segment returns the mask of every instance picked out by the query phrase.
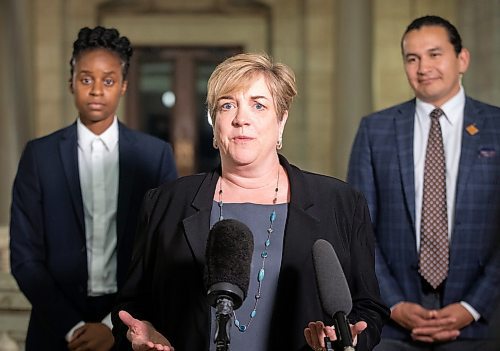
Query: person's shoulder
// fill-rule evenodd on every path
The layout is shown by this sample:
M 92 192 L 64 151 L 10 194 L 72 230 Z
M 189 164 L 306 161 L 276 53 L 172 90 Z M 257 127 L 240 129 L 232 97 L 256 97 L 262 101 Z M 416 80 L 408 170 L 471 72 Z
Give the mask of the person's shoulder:
M 369 122 L 379 122 L 385 120 L 391 120 L 399 115 L 407 113 L 409 111 L 414 111 L 415 107 L 415 99 L 411 99 L 411 100 L 400 103 L 371 113 L 363 117 L 363 120 Z
M 119 128 L 120 132 L 130 139 L 137 141 L 140 145 L 144 146 L 153 147 L 164 147 L 170 144 L 169 143 L 155 136 L 148 134 L 144 132 L 131 129 L 122 123 L 120 123 Z
M 484 111 L 495 116 L 496 117 L 500 118 L 500 107 L 484 102 L 475 99 L 471 97 L 467 96 L 466 99 L 466 104 L 470 105 L 472 108 L 481 111 L 479 112 Z
M 326 189 L 334 189 L 332 190 L 348 193 L 355 191 L 354 188 L 344 181 L 335 177 L 329 175 L 303 170 L 304 177 L 310 182 L 317 185 L 318 187 Z
M 182 176 L 174 180 L 164 183 L 158 187 L 154 189 L 154 193 L 176 197 L 181 196 L 191 197 L 195 193 L 196 193 L 203 182 L 211 173 L 200 173 L 197 174 Z
M 49 134 L 36 138 L 29 140 L 26 144 L 32 147 L 44 147 L 52 145 L 65 138 L 74 136 L 76 139 L 76 125 L 74 123 L 70 125 L 57 130 Z
M 303 170 L 294 165 L 290 165 L 292 170 L 297 173 L 301 175 L 304 183 L 306 183 L 306 188 L 315 189 L 314 192 L 323 195 L 333 192 L 347 196 L 355 196 L 359 192 L 346 182 L 342 180 L 332 176 L 311 171 Z
M 332 176 L 308 171 L 301 171 L 304 177 L 306 184 L 304 188 L 310 193 L 312 198 L 315 203 L 329 204 L 339 209 L 343 209 L 347 211 L 353 211 L 356 206 L 364 201 L 364 196 L 356 189 L 346 182 Z

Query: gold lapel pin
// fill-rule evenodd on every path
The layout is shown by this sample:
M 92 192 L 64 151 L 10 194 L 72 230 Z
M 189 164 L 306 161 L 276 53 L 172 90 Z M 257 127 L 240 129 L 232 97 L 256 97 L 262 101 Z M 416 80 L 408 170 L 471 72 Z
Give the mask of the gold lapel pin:
M 474 135 L 478 133 L 479 131 L 479 129 L 473 124 L 471 124 L 466 127 L 466 131 L 471 135 Z

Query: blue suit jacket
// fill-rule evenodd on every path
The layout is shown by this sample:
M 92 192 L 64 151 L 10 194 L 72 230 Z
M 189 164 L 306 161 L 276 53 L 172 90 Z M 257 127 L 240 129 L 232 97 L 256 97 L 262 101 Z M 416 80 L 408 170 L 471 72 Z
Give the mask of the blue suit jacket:
M 50 135 L 28 142 L 21 158 L 13 189 L 10 230 L 11 270 L 21 289 L 33 306 L 27 336 L 27 350 L 32 346 L 39 350 L 55 350 L 66 349 L 65 334 L 83 318 L 87 293 L 87 259 L 83 204 L 79 178 L 76 123 Z M 140 204 L 146 191 L 166 181 L 175 179 L 177 174 L 170 145 L 158 139 L 129 129 L 119 123 L 119 183 L 117 217 L 117 279 L 119 288 L 125 280 L 131 255 Z M 103 311 L 104 316 L 111 311 Z
M 382 297 L 387 305 L 392 306 L 401 301 L 421 302 L 421 281 L 418 271 L 418 253 L 416 247 L 415 218 L 415 193 L 413 147 L 415 100 L 404 103 L 366 117 L 362 120 L 353 147 L 349 166 L 348 181 L 363 192 L 368 202 L 376 237 L 376 269 Z M 444 305 L 465 300 L 481 314 L 481 319 L 462 330 L 460 338 L 481 338 L 487 336 L 487 323 L 498 300 L 500 289 L 500 252 L 497 247 L 500 236 L 500 108 L 484 104 L 467 97 L 465 104 L 461 154 L 460 158 L 456 192 L 455 214 L 451 237 L 449 273 L 443 293 Z M 392 322 L 384 328 L 383 337 L 409 338 L 409 332 Z M 479 130 L 474 136 L 465 129 L 472 124 Z

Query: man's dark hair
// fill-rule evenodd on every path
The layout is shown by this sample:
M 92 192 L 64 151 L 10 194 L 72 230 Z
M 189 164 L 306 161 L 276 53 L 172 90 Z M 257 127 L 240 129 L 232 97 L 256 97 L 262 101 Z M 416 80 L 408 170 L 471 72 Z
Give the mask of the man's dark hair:
M 403 42 L 405 37 L 407 33 L 414 30 L 418 30 L 425 26 L 438 26 L 442 27 L 447 31 L 450 42 L 453 46 L 457 56 L 459 55 L 462 50 L 462 41 L 459 33 L 455 26 L 445 19 L 439 16 L 427 15 L 413 20 L 407 28 L 402 37 L 401 42 L 401 49 L 403 53 Z
M 120 37 L 118 30 L 111 28 L 105 28 L 101 26 L 98 26 L 92 29 L 87 27 L 80 29 L 77 40 L 73 44 L 73 53 L 70 61 L 71 71 L 70 82 L 71 82 L 74 70 L 74 66 L 79 55 L 87 50 L 100 49 L 106 49 L 117 54 L 122 62 L 122 69 L 123 79 L 126 80 L 128 72 L 130 61 L 133 51 L 128 38 L 124 36 Z

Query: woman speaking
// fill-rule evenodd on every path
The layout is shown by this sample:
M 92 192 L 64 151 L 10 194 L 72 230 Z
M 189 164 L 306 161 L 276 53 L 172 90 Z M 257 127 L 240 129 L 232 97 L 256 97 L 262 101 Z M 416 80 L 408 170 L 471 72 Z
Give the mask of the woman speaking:
M 283 144 L 283 133 L 296 88 L 294 74 L 286 65 L 272 62 L 266 55 L 240 54 L 226 60 L 215 69 L 208 82 L 207 104 L 213 127 L 213 145 L 220 153 L 221 166 L 209 173 L 188 176 L 150 191 L 145 197 L 134 255 L 128 280 L 121 292 L 113 318 L 116 347 L 120 349 L 153 350 L 214 350 L 214 311 L 207 302 L 207 289 L 204 283 L 205 251 L 211 227 L 222 219 L 234 219 L 246 224 L 253 234 L 254 244 L 247 298 L 233 316 L 230 346 L 232 350 L 324 350 L 324 335 L 335 339 L 331 316 L 323 311 L 318 294 L 311 250 L 316 240 L 323 239 L 331 243 L 340 261 L 351 292 L 353 307 L 348 317 L 357 350 L 370 350 L 378 343 L 381 330 L 389 312 L 381 302 L 374 270 L 374 240 L 365 199 L 346 184 L 334 178 L 303 171 L 292 165 L 278 153 Z

